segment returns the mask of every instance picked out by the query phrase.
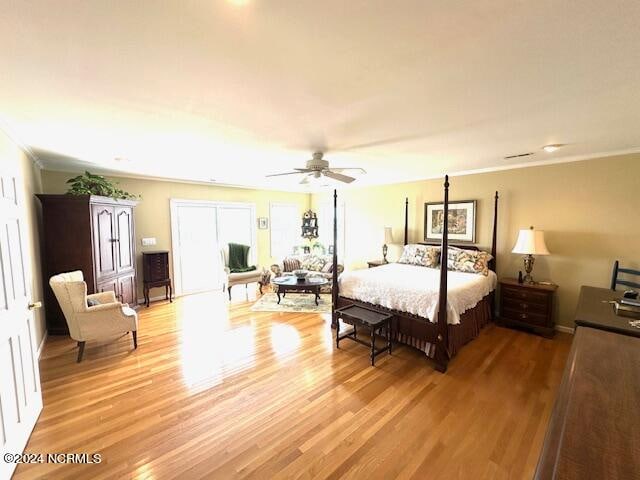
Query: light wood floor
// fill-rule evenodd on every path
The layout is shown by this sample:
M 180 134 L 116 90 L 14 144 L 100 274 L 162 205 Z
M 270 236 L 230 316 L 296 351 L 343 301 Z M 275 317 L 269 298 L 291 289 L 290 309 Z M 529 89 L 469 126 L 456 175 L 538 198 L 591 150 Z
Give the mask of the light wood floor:
M 83 363 L 75 364 L 76 345 L 67 338 L 49 338 L 41 362 L 44 409 L 27 447 L 26 452 L 101 453 L 104 462 L 98 465 L 20 465 L 14 478 L 245 478 L 407 478 L 428 479 L 532 478 L 571 339 L 562 333 L 552 340 L 490 325 L 453 360 L 446 375 L 438 374 L 420 353 L 408 347 L 398 347 L 391 357 L 384 355 L 370 368 L 367 348 L 347 340 L 336 351 L 327 318 L 316 314 L 250 312 L 251 303 L 240 296 L 229 305 L 221 294 L 204 294 L 182 298 L 172 304 L 158 303 L 140 311 L 139 348 L 133 352 L 130 336 L 99 344 L 88 342 Z

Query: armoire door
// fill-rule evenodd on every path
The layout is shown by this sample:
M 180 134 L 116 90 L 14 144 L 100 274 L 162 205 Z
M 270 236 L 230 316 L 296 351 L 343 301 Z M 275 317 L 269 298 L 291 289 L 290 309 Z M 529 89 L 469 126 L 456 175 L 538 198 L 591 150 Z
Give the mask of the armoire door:
M 97 292 L 99 293 L 109 291 L 113 291 L 116 296 L 116 299 L 119 300 L 119 287 L 117 278 L 113 278 L 100 283 L 97 286 Z
M 134 270 L 135 255 L 134 252 L 134 242 L 133 209 L 130 207 L 115 207 L 115 221 L 117 236 L 117 240 L 115 244 L 116 254 L 116 267 L 118 272 L 121 273 Z
M 117 233 L 116 233 L 115 210 L 113 206 L 96 204 L 91 206 L 91 210 L 93 237 L 94 261 L 95 266 L 96 282 L 100 282 L 101 279 L 114 275 L 117 271 L 116 254 Z
M 118 277 L 118 288 L 120 296 L 119 301 L 123 303 L 126 303 L 133 307 L 137 304 L 136 294 L 135 275 L 131 274 L 126 276 Z

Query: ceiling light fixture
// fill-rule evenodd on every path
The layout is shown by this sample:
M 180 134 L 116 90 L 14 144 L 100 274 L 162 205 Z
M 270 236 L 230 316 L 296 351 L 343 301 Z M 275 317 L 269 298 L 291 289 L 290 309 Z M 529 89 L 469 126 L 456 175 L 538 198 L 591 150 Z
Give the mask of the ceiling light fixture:
M 552 153 L 565 145 L 562 144 L 551 144 L 543 146 L 543 150 L 547 153 Z

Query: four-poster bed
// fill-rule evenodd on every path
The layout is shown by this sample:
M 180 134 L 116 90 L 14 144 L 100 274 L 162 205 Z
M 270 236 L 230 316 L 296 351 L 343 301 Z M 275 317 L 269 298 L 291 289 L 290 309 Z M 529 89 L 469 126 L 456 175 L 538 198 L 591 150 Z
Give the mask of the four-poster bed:
M 376 285 L 383 274 L 382 270 L 375 269 L 353 272 L 348 280 L 342 287 L 347 293 L 341 291 L 337 268 L 337 191 L 334 191 L 334 245 L 333 254 L 332 321 L 335 328 L 339 328 L 337 309 L 350 305 L 357 305 L 382 313 L 392 314 L 391 328 L 393 340 L 421 349 L 433 358 L 437 370 L 445 373 L 449 361 L 462 346 L 477 336 L 481 328 L 489 322 L 493 315 L 493 301 L 495 285 L 497 220 L 498 208 L 498 192 L 495 193 L 493 234 L 488 276 L 447 271 L 449 247 L 475 251 L 480 251 L 477 247 L 450 244 L 448 228 L 449 198 L 449 179 L 446 175 L 444 185 L 444 222 L 440 253 L 439 272 L 433 268 L 391 264 L 386 267 L 388 275 L 399 274 L 399 279 L 385 279 L 386 283 L 381 287 Z M 401 290 L 406 287 L 402 283 L 403 273 L 398 274 L 394 269 L 401 271 L 402 267 L 407 268 L 406 292 L 398 292 L 404 296 L 404 303 L 383 298 L 386 291 L 391 297 L 395 289 Z M 365 286 L 364 290 L 377 292 L 371 301 L 365 296 L 353 295 L 352 282 Z M 408 245 L 408 197 L 405 204 L 404 245 Z M 430 298 L 432 316 L 415 306 L 428 304 L 420 295 Z M 469 288 L 475 296 L 470 303 L 468 292 L 460 293 Z M 457 305 L 462 305 L 459 313 L 453 309 Z M 466 304 L 460 301 L 460 296 L 466 299 Z M 416 297 L 415 303 L 406 299 Z M 430 243 L 421 245 L 438 246 Z M 448 288 L 451 280 L 452 287 Z

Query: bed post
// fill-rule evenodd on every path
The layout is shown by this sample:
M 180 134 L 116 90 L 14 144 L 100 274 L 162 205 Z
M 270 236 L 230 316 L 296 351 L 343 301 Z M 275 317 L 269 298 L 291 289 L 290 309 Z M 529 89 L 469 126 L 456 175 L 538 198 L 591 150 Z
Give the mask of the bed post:
M 494 200 L 494 219 L 493 224 L 492 245 L 491 254 L 493 258 L 489 265 L 491 270 L 497 273 L 497 235 L 498 213 L 498 208 L 499 194 L 496 190 Z
M 436 365 L 436 369 L 442 373 L 446 372 L 449 359 L 448 348 L 447 298 L 448 250 L 448 223 L 449 201 L 449 182 L 448 175 L 446 175 L 444 185 L 443 220 L 443 224 L 441 250 L 440 273 L 439 295 L 437 323 L 437 334 L 435 348 L 434 358 Z
M 408 197 L 406 197 L 405 202 L 405 208 L 404 229 L 404 245 L 406 246 L 408 243 Z
M 332 325 L 338 330 L 338 320 L 335 311 L 337 308 L 339 290 L 338 279 L 338 268 L 337 245 L 338 234 L 337 221 L 337 190 L 334 189 L 333 208 L 334 217 L 333 222 L 333 246 L 332 269 Z
M 494 217 L 492 239 L 492 247 L 491 251 L 492 259 L 489 264 L 490 269 L 497 274 L 497 235 L 498 213 L 498 207 L 499 195 L 497 190 L 494 198 Z M 490 306 L 492 318 L 497 318 L 495 295 L 497 295 L 495 291 L 490 294 Z

